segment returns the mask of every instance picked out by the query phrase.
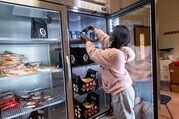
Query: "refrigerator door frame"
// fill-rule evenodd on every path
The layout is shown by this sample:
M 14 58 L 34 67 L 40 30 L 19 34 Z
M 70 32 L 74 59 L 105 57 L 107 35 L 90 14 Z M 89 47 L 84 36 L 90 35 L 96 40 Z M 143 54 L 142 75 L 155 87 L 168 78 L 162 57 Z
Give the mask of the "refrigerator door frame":
M 71 76 L 69 75 L 71 68 L 68 64 L 68 58 L 66 57 L 70 57 L 69 54 L 70 54 L 69 49 L 70 49 L 68 43 L 69 45 L 68 32 L 67 15 L 67 11 L 66 6 L 63 6 L 58 4 L 54 4 L 46 2 L 35 0 L 28 0 L 30 1 L 22 0 L 0 0 L 0 2 L 2 2 L 6 3 L 19 5 L 24 6 L 32 7 L 36 8 L 43 9 L 51 10 L 60 11 L 61 19 L 61 23 L 62 39 L 63 55 L 64 71 L 65 87 L 66 93 L 65 91 L 66 103 L 66 117 L 70 119 L 72 119 L 74 118 L 70 115 L 73 114 L 72 110 L 69 108 L 73 108 L 73 100 L 72 95 L 69 90 L 72 90 L 69 82 L 71 82 Z
M 156 37 L 157 32 L 156 27 L 157 26 L 155 21 L 157 21 L 156 18 L 155 11 L 156 13 L 156 6 L 157 0 L 143 0 L 135 3 L 114 13 L 109 15 L 108 17 L 108 21 L 107 21 L 110 25 L 110 19 L 113 19 L 124 15 L 125 14 L 129 13 L 138 9 L 145 5 L 150 4 L 151 6 L 151 30 L 152 50 L 152 66 L 152 70 L 153 88 L 153 105 L 154 119 L 156 119 L 160 118 L 160 110 L 157 109 L 160 109 L 160 96 L 159 91 L 160 91 L 159 77 L 159 71 L 158 60 L 159 62 L 158 52 L 157 35 Z M 108 33 L 110 33 L 110 29 L 107 29 Z M 109 28 L 108 26 L 107 28 Z
M 67 9 L 67 18 L 68 18 L 69 13 L 81 15 L 84 15 L 94 17 L 105 18 L 106 20 L 106 33 L 108 29 L 107 18 L 108 20 L 108 15 L 104 14 L 106 15 L 102 14 L 103 15 L 99 14 L 91 14 L 91 12 L 86 12 L 82 10 L 76 11 L 71 11 L 71 9 Z M 69 93 L 73 96 L 69 98 L 72 98 L 72 101 L 70 101 L 71 109 L 71 111 L 69 108 L 70 114 L 73 114 L 73 118 L 71 115 L 71 118 L 68 119 L 73 119 L 75 118 L 74 111 L 73 99 L 74 95 L 73 92 L 73 88 L 70 89 L 72 90 L 68 90 L 69 92 L 67 93 Z M 111 105 L 110 104 L 110 109 L 100 114 L 95 114 L 98 116 L 93 115 L 95 116 L 90 117 L 90 119 L 92 118 L 99 119 L 104 116 L 110 113 L 111 113 L 112 109 Z M 71 67 L 67 68 L 69 69 L 68 71 L 69 75 L 73 74 L 71 73 L 72 69 L 72 66 L 70 65 L 68 66 L 71 66 Z M 70 79 L 69 84 L 69 86 L 73 87 L 72 86 L 72 82 Z M 69 41 L 69 48 L 70 46 L 71 42 L 70 44 L 70 38 Z M 67 20 L 69 24 L 69 19 L 67 19 Z M 68 25 L 68 29 L 69 31 L 69 27 Z M 68 59 L 71 57 L 67 57 Z M 110 98 L 110 102 L 111 104 L 111 100 Z M 69 63 L 71 64 L 70 60 Z M 72 107 L 73 104 L 73 109 Z M 70 70 L 70 74 L 69 72 Z M 70 78 L 71 80 L 71 77 Z

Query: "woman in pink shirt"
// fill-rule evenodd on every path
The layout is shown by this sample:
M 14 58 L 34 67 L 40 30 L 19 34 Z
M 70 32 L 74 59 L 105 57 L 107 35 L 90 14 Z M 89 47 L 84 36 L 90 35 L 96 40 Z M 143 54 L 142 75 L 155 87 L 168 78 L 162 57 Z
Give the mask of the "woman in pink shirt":
M 134 106 L 134 102 L 135 94 L 132 86 L 132 81 L 130 76 L 128 72 L 125 67 L 125 63 L 131 61 L 135 58 L 135 54 L 133 50 L 127 46 L 130 41 L 130 31 L 125 26 L 121 25 L 117 25 L 114 29 L 114 31 L 110 37 L 101 30 L 90 26 L 84 29 L 83 31 L 88 32 L 86 31 L 92 30 L 96 35 L 101 43 L 105 49 L 100 49 L 96 48 L 94 44 L 83 34 L 81 34 L 81 36 L 82 40 L 86 41 L 86 50 L 90 58 L 96 63 L 100 65 L 101 65 L 101 74 L 102 78 L 103 88 L 106 93 L 110 93 L 112 96 L 112 100 L 114 116 L 115 119 L 135 119 L 135 116 L 133 108 Z M 110 46 L 109 41 L 112 41 L 111 45 Z

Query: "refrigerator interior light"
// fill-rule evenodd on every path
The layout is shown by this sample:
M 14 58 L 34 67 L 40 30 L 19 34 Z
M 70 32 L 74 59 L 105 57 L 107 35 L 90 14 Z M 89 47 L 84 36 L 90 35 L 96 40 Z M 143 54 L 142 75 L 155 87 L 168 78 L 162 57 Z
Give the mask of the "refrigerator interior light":
M 113 30 L 112 18 L 111 20 L 110 18 L 109 23 L 109 29 L 111 33 Z
M 77 7 L 72 7 L 77 10 L 79 8 Z
M 78 12 L 78 10 L 76 9 L 71 10 L 74 12 Z

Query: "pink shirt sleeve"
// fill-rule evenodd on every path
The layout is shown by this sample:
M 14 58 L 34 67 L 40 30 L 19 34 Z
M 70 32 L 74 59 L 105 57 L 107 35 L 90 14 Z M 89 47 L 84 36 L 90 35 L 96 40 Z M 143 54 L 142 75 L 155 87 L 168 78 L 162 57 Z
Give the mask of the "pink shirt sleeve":
M 107 49 L 105 48 L 109 48 L 110 44 L 109 46 L 109 36 L 100 29 L 95 28 L 94 30 L 93 30 L 99 40 L 104 48 Z
M 124 52 L 125 56 L 126 62 L 129 62 L 135 59 L 135 54 L 133 50 L 129 47 L 122 47 L 120 50 Z
M 91 59 L 92 60 L 96 63 L 100 65 L 105 68 L 109 69 L 111 66 L 111 62 L 109 61 L 111 61 L 110 57 L 111 59 L 110 51 L 108 49 L 104 50 L 102 50 L 97 48 L 96 49 L 94 45 L 91 41 L 87 41 L 86 44 L 86 50 Z

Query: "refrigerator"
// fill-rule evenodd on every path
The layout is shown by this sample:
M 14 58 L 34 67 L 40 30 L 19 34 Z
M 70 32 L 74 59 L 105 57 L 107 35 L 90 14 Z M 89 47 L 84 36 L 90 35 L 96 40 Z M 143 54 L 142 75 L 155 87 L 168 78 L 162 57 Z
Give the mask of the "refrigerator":
M 66 70 L 64 60 L 64 51 L 65 47 L 62 40 L 66 38 L 65 22 L 64 18 L 66 17 L 65 14 L 66 9 L 64 6 L 56 5 L 39 1 L 0 1 L 0 46 L 0 72 L 1 70 L 0 79 L 0 119 L 52 119 L 59 118 L 66 119 L 68 118 L 67 109 L 66 86 Z M 60 49 L 61 53 L 58 53 Z
M 128 46 L 132 48 L 136 55 L 135 59 L 132 62 L 126 63 L 126 67 L 133 81 L 132 85 L 134 89 L 135 93 L 135 103 L 134 110 L 136 119 L 154 119 L 158 118 L 158 99 L 157 74 L 157 56 L 155 32 L 155 5 L 154 1 L 146 0 L 142 1 L 136 1 L 132 4 L 125 7 L 111 14 L 100 13 L 92 11 L 86 12 L 89 6 L 85 10 L 78 8 L 68 8 L 68 28 L 71 60 L 72 92 L 74 100 L 74 117 L 78 119 L 87 118 L 92 118 L 103 119 L 111 117 L 112 112 L 111 95 L 104 92 L 102 85 L 101 73 L 100 72 L 101 67 L 97 64 L 90 60 L 90 58 L 82 59 L 87 53 L 83 51 L 85 48 L 85 43 L 79 38 L 79 34 L 82 30 L 88 26 L 92 26 L 96 28 L 100 29 L 109 35 L 109 34 L 113 32 L 113 28 L 117 25 L 124 25 L 130 30 L 131 40 Z M 98 102 L 92 101 L 91 103 L 100 107 L 97 113 L 93 113 L 93 111 L 86 111 L 87 109 L 80 104 L 87 102 L 88 97 L 92 91 L 99 96 Z M 79 81 L 80 78 L 82 80 L 89 77 L 85 75 L 92 69 L 97 72 L 97 77 L 93 79 L 95 79 L 98 84 L 96 88 L 90 88 L 93 90 L 89 90 L 84 83 L 80 83 L 84 81 Z M 104 49 L 95 34 L 91 31 L 84 33 L 93 43 L 97 48 Z M 82 91 L 87 88 L 88 91 Z
M 126 64 L 126 67 L 130 74 L 133 80 L 133 87 L 135 91 L 135 104 L 134 108 L 136 119 L 154 119 L 158 117 L 157 76 L 156 52 L 154 8 L 154 1 L 146 0 L 142 1 L 138 1 L 114 13 L 109 14 L 109 8 L 103 4 L 96 5 L 96 1 L 88 4 L 89 1 L 71 0 L 65 1 L 51 0 L 53 1 L 45 0 L 38 1 L 36 0 L 30 1 L 0 0 L 0 50 L 0 66 L 1 70 L 0 85 L 0 97 L 1 119 L 7 119 L 11 118 L 20 119 L 34 119 L 38 118 L 57 119 L 104 119 L 109 117 L 112 112 L 111 95 L 104 92 L 102 85 L 101 72 L 101 67 L 90 59 L 85 49 L 85 43 L 79 37 L 81 30 L 88 26 L 93 26 L 109 34 L 113 31 L 114 26 L 119 25 L 125 25 L 131 31 L 131 41 L 129 45 L 136 53 L 136 57 L 134 61 Z M 90 30 L 86 35 L 98 48 L 103 49 L 96 35 Z

